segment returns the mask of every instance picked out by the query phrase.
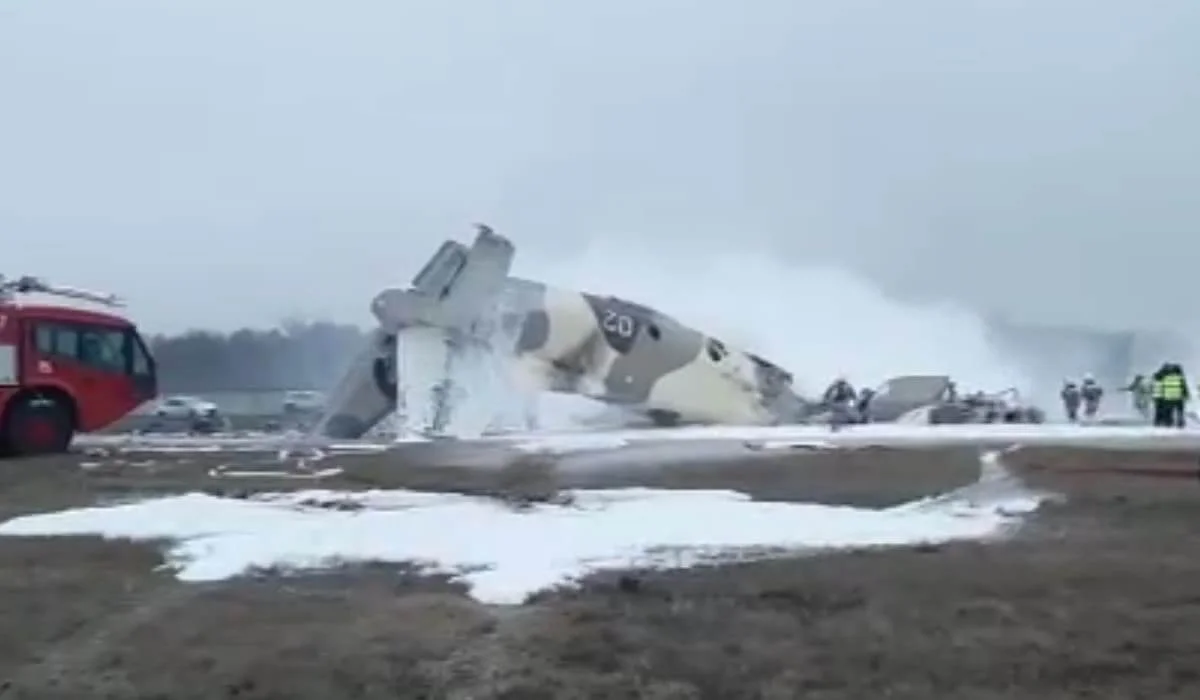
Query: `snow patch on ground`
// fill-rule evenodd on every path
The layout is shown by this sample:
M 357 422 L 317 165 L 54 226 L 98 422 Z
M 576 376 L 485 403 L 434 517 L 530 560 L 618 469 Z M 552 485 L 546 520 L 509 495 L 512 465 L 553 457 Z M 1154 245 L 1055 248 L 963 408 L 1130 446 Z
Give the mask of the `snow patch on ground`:
M 605 449 L 618 450 L 634 443 L 667 443 L 681 441 L 735 441 L 757 450 L 878 446 L 904 447 L 1001 443 L 1019 443 L 1032 446 L 1075 446 L 1133 448 L 1200 447 L 1200 428 L 1158 428 L 1144 425 L 1000 424 L 948 425 L 913 425 L 881 423 L 845 426 L 836 431 L 820 425 L 743 426 L 692 426 L 672 428 L 633 428 L 598 430 L 547 429 L 491 435 L 473 439 L 448 439 L 459 444 L 515 446 L 522 450 L 566 452 Z M 380 452 L 410 444 L 430 442 L 426 437 L 410 437 L 385 441 L 334 441 L 304 436 L 233 435 L 189 436 L 124 434 L 120 435 L 81 435 L 74 444 L 81 449 L 151 452 L 259 452 L 265 450 L 318 450 L 330 455 Z
M 590 451 L 619 449 L 625 447 L 629 444 L 628 440 L 618 435 L 596 433 L 580 435 L 564 435 L 560 436 L 550 435 L 517 442 L 514 447 L 523 452 L 538 454 L 565 454 Z
M 597 570 L 637 567 L 680 567 L 746 552 L 905 545 L 963 539 L 983 539 L 1002 535 L 1040 504 L 1042 496 L 1019 489 L 992 490 L 990 498 L 972 500 L 952 494 L 881 510 L 788 503 L 755 502 L 743 494 L 726 490 L 690 491 L 633 488 L 573 491 L 567 505 L 540 504 L 518 511 L 496 500 L 462 495 L 398 490 L 351 493 L 315 490 L 234 500 L 196 493 L 123 504 L 20 517 L 0 524 L 0 536 L 100 535 L 109 538 L 174 541 L 169 560 L 181 579 L 191 581 L 221 580 L 260 567 L 303 569 L 366 561 L 411 562 L 459 576 L 481 602 L 518 603 L 529 594 Z
M 675 428 L 634 429 L 607 431 L 602 435 L 631 442 L 658 442 L 708 440 L 742 441 L 758 449 L 787 449 L 797 447 L 832 448 L 844 446 L 886 446 L 967 445 L 997 443 L 1018 443 L 1028 445 L 1080 446 L 1189 444 L 1200 442 L 1200 430 L 1151 427 L 1055 424 L 1004 424 L 908 425 L 893 423 L 845 426 L 835 431 L 826 426 L 804 425 L 766 426 L 694 426 Z M 562 433 L 553 435 L 561 444 L 592 439 L 597 433 Z M 482 439 L 486 441 L 508 442 L 529 439 L 530 435 L 502 435 Z

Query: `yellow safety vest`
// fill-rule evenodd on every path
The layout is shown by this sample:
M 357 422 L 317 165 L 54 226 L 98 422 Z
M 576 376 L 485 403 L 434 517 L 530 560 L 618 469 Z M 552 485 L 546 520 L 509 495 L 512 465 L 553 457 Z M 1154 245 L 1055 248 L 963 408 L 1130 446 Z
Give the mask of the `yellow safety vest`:
M 1169 374 L 1161 379 L 1160 383 L 1161 399 L 1169 401 L 1179 401 L 1183 399 L 1185 389 L 1183 377 L 1177 374 Z

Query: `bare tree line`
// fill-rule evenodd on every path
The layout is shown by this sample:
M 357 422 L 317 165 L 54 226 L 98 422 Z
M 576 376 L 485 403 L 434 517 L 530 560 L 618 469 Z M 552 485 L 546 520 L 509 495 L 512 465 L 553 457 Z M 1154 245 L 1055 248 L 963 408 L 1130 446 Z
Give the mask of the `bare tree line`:
M 365 338 L 365 332 L 356 326 L 322 321 L 288 321 L 275 328 L 263 329 L 244 328 L 230 333 L 196 330 L 177 335 L 157 335 L 148 339 L 157 363 L 161 390 L 165 393 L 194 393 L 218 391 L 261 391 L 287 389 L 326 389 L 336 381 Z

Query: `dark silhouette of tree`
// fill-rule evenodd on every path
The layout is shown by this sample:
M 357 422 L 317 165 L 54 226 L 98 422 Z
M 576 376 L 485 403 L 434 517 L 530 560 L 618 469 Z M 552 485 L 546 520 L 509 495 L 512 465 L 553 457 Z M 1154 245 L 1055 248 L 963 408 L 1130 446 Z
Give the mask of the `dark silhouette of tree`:
M 148 339 L 157 364 L 161 391 L 165 393 L 195 393 L 217 391 L 262 391 L 288 389 L 328 389 L 336 382 L 366 338 L 365 332 L 356 326 L 329 322 L 288 320 L 276 328 L 266 329 L 245 328 L 229 333 L 196 330 L 173 336 L 159 335 Z

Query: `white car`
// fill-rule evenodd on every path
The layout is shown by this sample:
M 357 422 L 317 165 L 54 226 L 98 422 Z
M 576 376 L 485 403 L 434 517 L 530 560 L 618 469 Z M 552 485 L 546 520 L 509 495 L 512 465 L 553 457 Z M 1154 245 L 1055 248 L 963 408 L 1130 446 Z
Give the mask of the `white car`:
M 283 412 L 289 414 L 319 411 L 325 405 L 325 397 L 323 393 L 318 391 L 298 390 L 296 391 L 288 391 L 285 395 L 283 401 Z
M 214 415 L 218 413 L 218 408 L 216 404 L 193 396 L 171 396 L 163 399 L 155 406 L 154 414 L 161 418 L 190 418 L 209 415 Z

